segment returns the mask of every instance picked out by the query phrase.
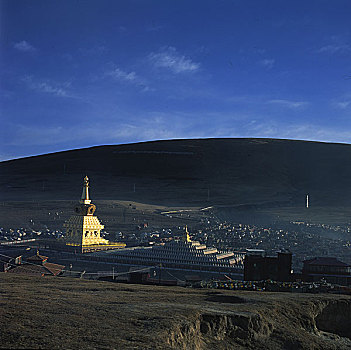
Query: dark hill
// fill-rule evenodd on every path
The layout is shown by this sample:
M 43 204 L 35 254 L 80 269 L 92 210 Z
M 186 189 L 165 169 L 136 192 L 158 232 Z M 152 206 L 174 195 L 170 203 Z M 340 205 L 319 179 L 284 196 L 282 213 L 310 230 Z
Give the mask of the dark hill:
M 1 162 L 0 167 L 0 200 L 52 200 L 57 199 L 76 200 L 80 193 L 82 178 L 86 173 L 91 179 L 92 197 L 96 199 L 122 199 L 169 205 L 228 205 L 303 206 L 305 194 L 309 192 L 312 203 L 319 206 L 347 206 L 351 204 L 349 192 L 351 173 L 351 145 L 287 140 L 265 139 L 191 139 L 148 142 L 113 146 L 102 146 L 68 151 Z

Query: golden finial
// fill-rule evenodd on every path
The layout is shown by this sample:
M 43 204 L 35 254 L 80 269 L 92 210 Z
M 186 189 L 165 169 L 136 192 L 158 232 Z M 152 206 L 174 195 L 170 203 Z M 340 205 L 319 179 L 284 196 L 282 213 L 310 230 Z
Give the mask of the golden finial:
M 187 224 L 185 227 L 185 231 L 184 240 L 187 242 L 191 242 L 191 239 L 189 234 Z
M 84 178 L 83 189 L 82 193 L 81 200 L 80 202 L 84 204 L 90 204 L 91 202 L 91 200 L 89 198 L 89 180 L 88 176 L 85 176 Z

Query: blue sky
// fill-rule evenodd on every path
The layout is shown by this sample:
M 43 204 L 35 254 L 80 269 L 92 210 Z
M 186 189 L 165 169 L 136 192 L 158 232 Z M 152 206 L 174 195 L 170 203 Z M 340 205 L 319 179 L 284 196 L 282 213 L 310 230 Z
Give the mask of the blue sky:
M 44 1 L 1 0 L 0 64 L 1 68 L 0 93 L 0 160 L 96 145 L 125 143 L 161 139 L 217 137 L 265 137 L 299 139 L 351 143 L 351 1 L 302 1 L 222 0 L 204 1 L 181 0 L 141 1 L 126 0 Z

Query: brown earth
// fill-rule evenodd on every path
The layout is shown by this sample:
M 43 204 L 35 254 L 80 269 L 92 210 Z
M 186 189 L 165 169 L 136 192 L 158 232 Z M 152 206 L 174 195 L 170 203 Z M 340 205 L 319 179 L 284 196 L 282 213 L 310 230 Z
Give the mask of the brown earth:
M 37 278 L 16 276 L 0 273 L 0 325 L 0 348 L 63 349 L 261 349 L 351 349 L 351 297 L 338 295 L 320 295 L 226 291 L 202 289 L 190 289 L 178 287 L 165 287 L 119 284 L 64 278 Z

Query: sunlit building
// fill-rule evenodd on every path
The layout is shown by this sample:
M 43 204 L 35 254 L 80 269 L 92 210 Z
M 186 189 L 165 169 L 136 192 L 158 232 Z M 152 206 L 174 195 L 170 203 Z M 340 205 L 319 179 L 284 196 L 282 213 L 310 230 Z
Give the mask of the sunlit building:
M 101 230 L 105 227 L 100 222 L 97 216 L 94 215 L 96 207 L 93 203 L 92 205 L 89 195 L 89 180 L 87 176 L 84 179 L 82 195 L 79 203 L 75 208 L 75 214 L 71 216 L 69 220 L 65 222 L 64 226 L 66 230 L 66 234 L 64 240 L 66 245 L 76 248 L 77 252 L 83 253 L 101 250 L 124 248 L 126 244 L 122 243 L 110 242 L 101 236 Z
M 243 276 L 244 266 L 244 253 L 237 253 L 229 251 L 222 251 L 213 247 L 209 247 L 197 241 L 192 241 L 186 227 L 182 239 L 168 242 L 160 245 L 149 247 L 138 247 L 128 248 L 102 253 L 96 253 L 94 258 L 103 261 L 130 265 L 151 266 L 161 266 L 164 268 L 209 272 L 213 272 L 227 274 L 233 277 L 240 278 Z

